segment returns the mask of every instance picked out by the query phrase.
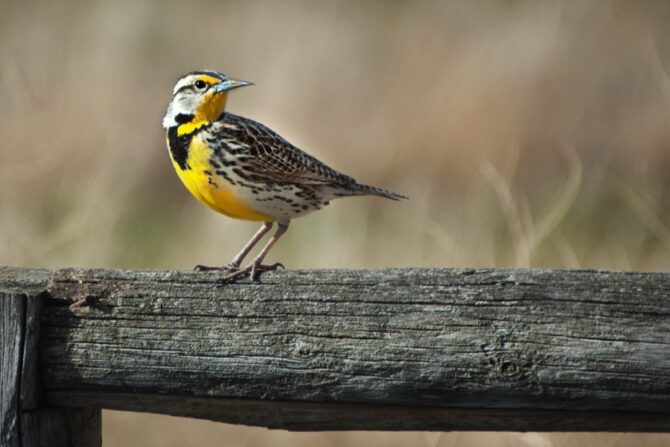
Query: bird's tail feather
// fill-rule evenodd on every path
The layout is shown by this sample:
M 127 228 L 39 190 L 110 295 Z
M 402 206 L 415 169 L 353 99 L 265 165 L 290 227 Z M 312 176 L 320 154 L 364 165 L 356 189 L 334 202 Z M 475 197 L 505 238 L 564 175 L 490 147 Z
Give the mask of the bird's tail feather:
M 353 191 L 354 195 L 374 195 L 384 197 L 392 200 L 396 200 L 409 199 L 409 197 L 390 191 L 380 188 L 372 186 L 360 184 L 357 184 Z

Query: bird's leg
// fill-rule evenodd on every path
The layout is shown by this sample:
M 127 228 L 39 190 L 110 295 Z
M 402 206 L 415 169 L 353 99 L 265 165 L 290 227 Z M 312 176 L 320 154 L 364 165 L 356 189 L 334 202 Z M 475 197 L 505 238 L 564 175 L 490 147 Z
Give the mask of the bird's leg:
M 274 245 L 288 229 L 289 222 L 279 222 L 277 230 L 258 255 L 254 258 L 250 264 L 243 268 L 229 274 L 223 280 L 224 283 L 230 282 L 234 280 L 248 275 L 252 281 L 255 281 L 260 273 L 266 271 L 274 270 L 280 267 L 284 268 L 283 264 L 279 263 L 275 263 L 270 265 L 261 264 L 263 260 Z
M 268 233 L 272 227 L 272 222 L 264 222 L 261 227 L 234 258 L 231 262 L 221 267 L 214 267 L 201 265 L 197 265 L 194 269 L 196 271 L 208 271 L 217 270 L 234 271 L 238 270 L 240 265 L 243 260 L 264 235 Z
M 273 223 L 271 222 L 264 222 L 260 229 L 256 233 L 233 259 L 228 265 L 229 266 L 235 269 L 239 268 L 240 265 L 244 259 L 253 248 L 260 240 L 266 234 L 271 230 Z

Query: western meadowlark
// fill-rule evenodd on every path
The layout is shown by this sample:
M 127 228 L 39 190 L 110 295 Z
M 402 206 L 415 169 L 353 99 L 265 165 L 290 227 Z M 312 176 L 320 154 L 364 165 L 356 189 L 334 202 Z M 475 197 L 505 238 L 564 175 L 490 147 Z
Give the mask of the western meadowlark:
M 272 130 L 252 120 L 224 111 L 229 90 L 253 84 L 251 82 L 232 79 L 216 71 L 203 70 L 189 73 L 181 77 L 175 85 L 172 98 L 162 123 L 167 132 L 167 144 L 174 168 L 187 189 L 200 201 L 216 211 L 233 218 L 263 222 L 262 226 L 230 263 L 222 267 L 196 266 L 196 270 L 223 270 L 228 273 L 225 282 L 248 274 L 254 281 L 260 272 L 283 267 L 280 263 L 265 265 L 261 263 L 275 243 L 287 230 L 291 219 L 305 215 L 328 204 L 330 200 L 341 197 L 363 195 L 376 195 L 396 200 L 407 197 L 378 188 L 357 183 L 353 178 L 340 173 L 289 143 Z M 277 231 L 248 266 L 240 268 L 242 261 L 264 235 L 270 231 L 274 222 L 278 224 Z

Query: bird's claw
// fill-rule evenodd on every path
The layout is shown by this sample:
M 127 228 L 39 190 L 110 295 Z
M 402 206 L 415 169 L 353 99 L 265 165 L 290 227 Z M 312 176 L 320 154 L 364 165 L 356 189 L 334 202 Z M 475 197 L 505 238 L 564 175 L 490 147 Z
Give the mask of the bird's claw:
M 248 276 L 254 282 L 258 280 L 261 272 L 277 270 L 278 268 L 285 269 L 283 264 L 278 262 L 270 265 L 266 265 L 259 263 L 253 262 L 243 268 L 237 268 L 236 270 L 222 278 L 221 283 L 225 284 L 233 282 L 238 279 Z

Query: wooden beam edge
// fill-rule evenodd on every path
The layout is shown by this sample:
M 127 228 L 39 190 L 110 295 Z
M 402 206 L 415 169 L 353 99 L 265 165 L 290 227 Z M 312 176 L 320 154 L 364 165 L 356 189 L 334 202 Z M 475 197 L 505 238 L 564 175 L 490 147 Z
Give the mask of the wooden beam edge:
M 220 422 L 294 431 L 329 431 L 352 430 L 391 431 L 545 431 L 670 432 L 670 413 L 660 412 L 594 411 L 431 407 L 340 403 L 325 403 L 217 398 L 176 395 L 94 392 L 55 392 L 48 393 L 47 400 L 51 407 L 85 407 L 94 402 L 104 409 L 137 412 L 147 412 L 209 420 Z

